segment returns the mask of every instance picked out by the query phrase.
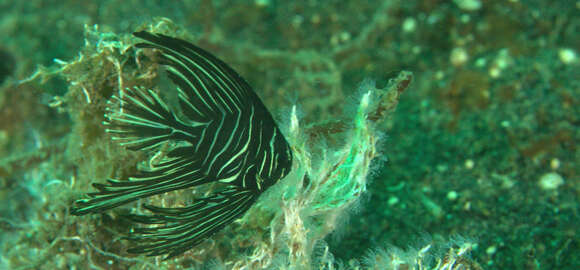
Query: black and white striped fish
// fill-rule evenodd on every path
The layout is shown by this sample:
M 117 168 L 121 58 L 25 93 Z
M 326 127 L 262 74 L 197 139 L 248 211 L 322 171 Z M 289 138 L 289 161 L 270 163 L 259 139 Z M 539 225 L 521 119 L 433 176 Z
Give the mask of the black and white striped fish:
M 208 52 L 183 40 L 143 31 L 133 34 L 148 42 L 136 44 L 136 48 L 148 48 L 158 50 L 162 64 L 167 68 L 169 77 L 177 86 L 179 104 L 184 117 L 177 116 L 155 91 L 139 87 L 127 89 L 119 96 L 113 97 L 121 109 L 109 109 L 105 123 L 112 137 L 130 150 L 161 151 L 165 153 L 155 164 L 126 180 L 109 179 L 107 184 L 93 184 L 99 192 L 89 193 L 90 198 L 76 201 L 71 211 L 74 216 L 101 212 L 145 197 L 209 183 L 221 182 L 226 187 L 206 197 L 198 198 L 188 207 L 164 208 L 147 205 L 143 206 L 154 215 L 130 215 L 131 220 L 151 226 L 135 228 L 130 239 L 138 241 L 138 246 L 128 251 L 136 253 L 145 253 L 152 256 L 165 255 L 169 258 L 181 254 L 204 240 L 238 218 L 249 209 L 261 193 L 287 175 L 291 171 L 292 159 L 291 149 L 267 109 L 245 80 L 226 64 Z

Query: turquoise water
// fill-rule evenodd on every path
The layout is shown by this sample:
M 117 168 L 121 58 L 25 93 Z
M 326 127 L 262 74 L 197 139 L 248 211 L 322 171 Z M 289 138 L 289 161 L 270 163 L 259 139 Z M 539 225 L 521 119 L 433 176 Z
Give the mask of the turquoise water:
M 245 216 L 246 225 L 236 225 L 175 261 L 156 262 L 155 258 L 137 257 L 126 252 L 132 243 L 120 239 L 131 225 L 118 216 L 129 208 L 92 216 L 72 217 L 67 213 L 74 200 L 93 190 L 89 183 L 130 175 L 145 155 L 128 151 L 111 143 L 101 124 L 107 101 L 121 85 L 169 86 L 165 78 L 147 77 L 151 60 L 132 49 L 131 32 L 152 28 L 190 41 L 220 57 L 238 71 L 254 88 L 281 126 L 290 127 L 292 106 L 298 105 L 300 122 L 306 126 L 329 121 L 344 122 L 355 115 L 364 92 L 363 81 L 371 79 L 381 88 L 402 70 L 414 72 L 413 82 L 400 98 L 397 108 L 382 122 L 372 127 L 378 140 L 377 155 L 370 166 L 365 193 L 342 211 L 336 219 L 313 219 L 304 227 L 317 233 L 324 223 L 332 225 L 322 244 L 307 250 L 312 253 L 312 265 L 331 252 L 336 266 L 351 267 L 370 265 L 375 253 L 392 245 L 412 252 L 433 243 L 432 256 L 437 257 L 468 242 L 473 244 L 468 257 L 485 269 L 576 269 L 580 267 L 578 231 L 580 182 L 578 174 L 579 155 L 580 41 L 578 33 L 580 6 L 572 1 L 470 1 L 435 2 L 431 1 L 298 1 L 213 1 L 162 2 L 151 1 L 0 1 L 0 214 L 0 268 L 61 269 L 99 267 L 105 269 L 149 268 L 168 267 L 197 268 L 226 265 L 237 256 L 250 257 L 258 244 L 269 239 L 270 217 Z M 309 144 L 338 151 L 349 137 L 338 134 L 324 139 L 311 137 Z M 281 259 L 268 265 L 273 269 L 292 264 Z M 280 201 L 271 201 L 272 213 L 279 213 Z M 380 269 L 390 269 L 384 264 L 373 262 Z M 245 243 L 240 247 L 229 247 L 229 243 Z

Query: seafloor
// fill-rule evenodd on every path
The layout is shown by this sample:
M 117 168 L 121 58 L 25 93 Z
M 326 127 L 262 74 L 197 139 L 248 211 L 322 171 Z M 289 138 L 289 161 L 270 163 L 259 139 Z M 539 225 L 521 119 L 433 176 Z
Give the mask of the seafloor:
M 417 249 L 434 242 L 440 243 L 439 257 L 459 243 L 473 242 L 469 256 L 473 269 L 519 269 L 580 269 L 580 148 L 580 2 L 571 0 L 541 0 L 284 1 L 268 0 L 242 1 L 95 1 L 1 0 L 0 7 L 0 263 L 2 269 L 100 269 L 156 268 L 154 259 L 146 263 L 124 253 L 126 242 L 119 239 L 118 232 L 128 225 L 113 216 L 70 217 L 67 212 L 72 202 L 90 190 L 89 182 L 102 182 L 114 172 L 131 170 L 107 161 L 109 157 L 133 165 L 142 157 L 111 146 L 101 127 L 104 100 L 117 88 L 131 64 L 118 60 L 133 49 L 120 50 L 115 41 L 130 43 L 129 33 L 153 24 L 169 25 L 162 30 L 193 41 L 224 59 L 243 75 L 253 86 L 277 119 L 287 123 L 289 108 L 298 103 L 304 122 L 342 119 L 357 107 L 361 82 L 371 79 L 381 88 L 403 69 L 414 73 L 413 82 L 400 99 L 397 110 L 377 128 L 381 134 L 366 193 L 337 220 L 335 230 L 324 239 L 335 262 L 323 268 L 364 268 L 380 250 L 395 246 L 404 250 Z M 228 267 L 227 262 L 206 263 L 194 251 L 172 268 Z M 375 262 L 373 269 L 391 269 Z

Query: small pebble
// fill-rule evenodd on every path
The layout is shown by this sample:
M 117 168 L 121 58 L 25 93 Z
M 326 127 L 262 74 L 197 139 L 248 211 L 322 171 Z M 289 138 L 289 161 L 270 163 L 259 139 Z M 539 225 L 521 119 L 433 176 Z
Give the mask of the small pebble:
M 555 158 L 554 158 L 550 161 L 550 165 L 551 169 L 555 170 L 559 168 L 560 167 L 560 163 L 559 159 Z
M 469 58 L 469 56 L 467 52 L 464 48 L 460 47 L 453 49 L 450 54 L 450 61 L 455 67 L 460 66 L 465 64 Z
M 391 197 L 387 200 L 389 201 L 387 202 L 389 206 L 392 206 L 398 203 L 399 201 L 400 200 L 396 197 Z
M 490 246 L 486 249 L 486 253 L 489 255 L 492 255 L 496 253 L 497 251 L 497 247 L 493 245 L 491 246 Z
M 405 32 L 410 33 L 415 31 L 416 27 L 416 20 L 410 16 L 403 21 L 402 28 L 403 32 Z
M 465 168 L 469 170 L 473 169 L 474 167 L 474 161 L 470 159 L 467 159 L 464 164 Z
M 575 62 L 577 57 L 576 58 L 576 54 L 574 50 L 568 48 L 564 48 L 559 50 L 558 54 L 560 61 L 564 64 L 571 64 Z
M 458 193 L 455 191 L 449 191 L 447 194 L 447 199 L 451 201 L 453 201 L 457 199 L 458 197 Z
M 494 67 L 491 67 L 488 71 L 489 76 L 493 78 L 498 78 L 501 74 L 501 70 L 496 66 L 492 66 Z
M 455 4 L 461 9 L 465 11 L 475 11 L 480 9 L 482 5 L 481 1 L 479 0 L 454 0 Z
M 544 174 L 540 177 L 539 184 L 540 188 L 544 190 L 554 190 L 558 188 L 560 186 L 564 184 L 564 180 L 562 176 L 561 177 L 558 173 L 552 172 Z

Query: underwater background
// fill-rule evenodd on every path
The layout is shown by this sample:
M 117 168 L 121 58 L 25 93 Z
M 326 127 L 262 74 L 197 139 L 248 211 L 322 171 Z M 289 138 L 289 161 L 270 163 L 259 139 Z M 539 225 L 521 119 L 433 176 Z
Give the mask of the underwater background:
M 524 0 L 308 1 L 255 0 L 251 1 L 82 1 L 0 0 L 0 269 L 262 269 L 444 269 L 436 264 L 448 262 L 452 253 L 458 255 L 456 269 L 580 269 L 580 176 L 580 59 L 580 2 L 571 0 L 547 1 Z M 247 79 L 282 126 L 289 124 L 291 107 L 298 105 L 302 123 L 337 123 L 354 116 L 370 79 L 378 89 L 388 88 L 400 71 L 411 71 L 414 79 L 382 122 L 371 126 L 378 141 L 372 164 L 366 164 L 362 190 L 330 214 L 317 214 L 315 206 L 298 215 L 305 220 L 304 231 L 322 237 L 304 251 L 312 254 L 281 256 L 295 251 L 290 246 L 252 261 L 253 248 L 267 242 L 271 220 L 283 220 L 248 212 L 244 221 L 171 262 L 127 254 L 129 242 L 120 239 L 131 225 L 112 212 L 76 218 L 67 214 L 72 202 L 91 190 L 90 183 L 129 173 L 145 157 L 112 144 L 101 126 L 106 101 L 122 85 L 164 85 L 134 62 L 131 32 L 147 29 L 186 39 L 222 58 Z M 333 150 L 351 135 L 320 138 L 310 135 L 312 148 Z M 281 203 L 271 198 L 261 204 L 275 210 Z M 225 248 L 229 238 L 245 245 Z M 294 264 L 299 256 L 310 257 L 307 264 Z M 423 268 L 415 264 L 423 260 L 431 263 Z M 426 246 L 430 258 L 421 257 Z M 395 258 L 405 261 L 394 265 Z

